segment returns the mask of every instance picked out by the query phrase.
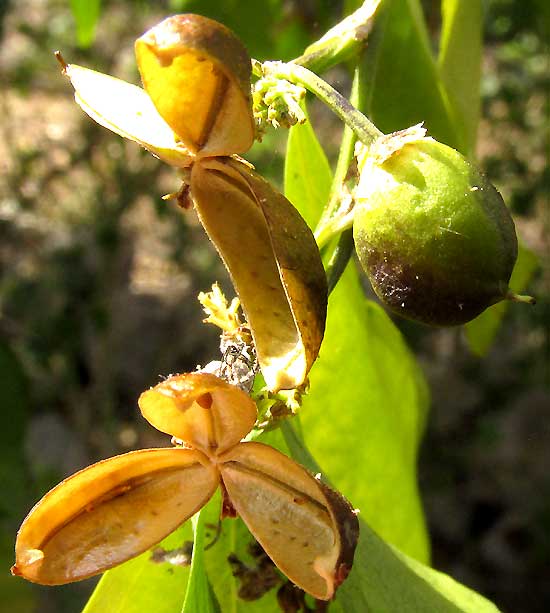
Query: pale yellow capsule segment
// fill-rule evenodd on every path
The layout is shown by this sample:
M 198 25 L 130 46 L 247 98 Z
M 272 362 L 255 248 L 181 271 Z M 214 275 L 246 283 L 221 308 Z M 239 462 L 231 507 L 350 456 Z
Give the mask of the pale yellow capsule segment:
M 228 269 L 251 328 L 261 369 L 268 386 L 273 391 L 297 387 L 303 383 L 318 353 L 324 331 L 327 302 L 326 278 L 317 246 L 308 226 L 288 200 L 273 188 L 247 165 L 234 158 L 201 160 L 194 165 L 191 176 L 191 192 L 200 219 Z
M 233 505 L 254 536 L 281 571 L 294 583 L 316 598 L 327 600 L 333 596 L 335 590 L 347 575 L 351 567 L 358 536 L 358 524 L 356 516 L 349 505 L 340 495 L 321 483 L 299 465 L 273 448 L 259 443 L 242 443 L 219 457 L 219 467 L 223 482 Z
M 12 569 L 12 573 L 41 584 L 54 585 L 77 581 L 102 572 L 143 552 L 159 542 L 200 509 L 210 498 L 219 484 L 219 473 L 205 455 L 195 450 L 172 448 L 141 450 L 114 457 L 95 464 L 68 478 L 43 497 L 30 512 L 19 530 L 16 543 L 16 562 Z
M 257 415 L 256 405 L 245 392 L 212 374 L 196 372 L 172 376 L 142 394 L 139 399 L 139 406 L 144 417 L 156 428 L 178 438 L 210 455 L 221 453 L 239 442 L 253 428 Z
M 198 156 L 210 156 L 227 155 L 246 152 L 254 142 L 254 123 L 252 114 L 250 77 L 251 71 L 251 61 L 245 48 L 236 36 L 224 26 L 212 20 L 198 15 L 185 14 L 171 17 L 152 28 L 136 41 L 136 55 L 144 87 L 161 115 L 186 146 Z
M 317 244 L 311 231 L 304 220 L 293 205 L 267 181 L 260 175 L 236 160 L 229 160 L 230 166 L 238 171 L 247 181 L 265 217 L 281 280 L 300 340 L 295 362 L 291 362 L 288 369 L 290 379 L 294 379 L 294 385 L 281 385 L 281 388 L 294 387 L 302 384 L 318 354 L 324 333 L 326 319 L 328 295 L 326 276 Z M 305 363 L 305 374 L 300 372 L 302 358 Z M 278 366 L 275 360 L 270 369 L 276 372 Z
M 164 161 L 174 166 L 182 167 L 189 166 L 192 161 L 191 153 L 177 140 L 173 130 L 159 114 L 148 94 L 141 88 L 116 78 L 73 64 L 64 66 L 64 72 L 69 78 L 75 90 L 75 100 L 84 111 L 99 124 L 122 136 L 138 143 Z

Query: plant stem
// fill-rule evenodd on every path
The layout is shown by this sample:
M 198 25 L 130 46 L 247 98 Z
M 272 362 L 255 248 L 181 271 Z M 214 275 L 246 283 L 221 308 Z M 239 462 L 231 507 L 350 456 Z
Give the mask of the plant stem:
M 536 298 L 528 295 L 520 295 L 513 292 L 509 291 L 506 296 L 506 300 L 507 299 L 514 302 L 530 304 L 532 305 L 536 304 Z
M 329 200 L 322 213 L 315 231 L 316 235 L 322 233 L 322 229 L 334 215 L 340 206 L 342 195 L 342 189 L 344 184 L 354 157 L 354 149 L 357 138 L 355 132 L 346 124 L 343 134 L 338 158 L 335 172 L 330 192 Z M 356 67 L 350 95 L 350 99 L 352 103 L 357 105 L 361 98 L 359 88 L 359 78 L 360 68 Z
M 302 86 L 315 95 L 331 109 L 355 134 L 358 139 L 368 146 L 383 134 L 373 123 L 358 110 L 343 96 L 325 81 L 306 68 L 297 64 L 278 62 L 266 62 L 262 64 L 254 60 L 252 61 L 254 75 L 262 77 L 270 76 L 276 78 L 285 79 L 291 82 Z
M 344 271 L 353 253 L 354 244 L 353 237 L 353 230 L 350 228 L 341 233 L 339 240 L 334 250 L 326 269 L 327 282 L 329 295 L 335 287 Z
M 214 604 L 211 597 L 207 578 L 204 569 L 204 531 L 205 515 L 204 510 L 201 510 L 192 517 L 194 540 L 191 565 L 188 583 L 182 609 L 182 613 L 191 613 L 198 610 L 208 613 L 214 613 Z
M 355 132 L 347 125 L 344 130 L 337 163 L 330 194 L 329 201 L 322 214 L 315 231 L 316 237 L 326 243 L 332 236 L 330 228 L 335 226 L 333 221 L 338 214 L 343 192 L 343 187 L 353 160 L 355 143 L 357 139 Z M 343 231 L 329 261 L 326 270 L 329 293 L 333 290 L 344 271 L 353 253 L 353 240 L 352 229 L 348 228 Z M 350 97 L 351 103 L 363 109 L 366 104 L 366 96 L 365 89 L 362 85 L 364 70 L 362 54 L 358 61 L 354 74 Z
M 354 215 L 353 206 L 347 212 L 336 214 L 316 230 L 314 234 L 317 244 L 320 250 L 328 244 L 331 239 L 352 227 Z

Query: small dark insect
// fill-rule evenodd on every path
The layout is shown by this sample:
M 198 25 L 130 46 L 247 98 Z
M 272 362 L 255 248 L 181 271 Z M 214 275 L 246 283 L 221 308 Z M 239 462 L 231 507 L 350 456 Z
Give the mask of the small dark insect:
M 236 385 L 248 393 L 252 387 L 258 368 L 256 353 L 251 341 L 249 342 L 246 334 L 240 334 L 236 337 L 228 338 L 222 335 L 220 346 L 222 353 L 221 365 L 219 369 L 219 376 L 234 385 Z

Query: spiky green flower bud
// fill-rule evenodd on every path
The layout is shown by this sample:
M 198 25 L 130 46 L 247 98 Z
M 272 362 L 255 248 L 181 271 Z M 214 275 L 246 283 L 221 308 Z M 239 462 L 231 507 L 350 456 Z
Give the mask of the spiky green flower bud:
M 254 84 L 253 93 L 253 111 L 257 126 L 257 132 L 261 136 L 269 124 L 276 128 L 280 127 L 289 128 L 294 125 L 304 123 L 307 118 L 299 103 L 305 96 L 305 89 L 286 80 L 272 77 L 263 77 Z

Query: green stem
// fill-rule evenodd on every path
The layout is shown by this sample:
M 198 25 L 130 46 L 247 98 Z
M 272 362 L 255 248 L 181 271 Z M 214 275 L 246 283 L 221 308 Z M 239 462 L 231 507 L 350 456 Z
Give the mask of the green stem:
M 507 299 L 514 302 L 530 304 L 532 305 L 536 304 L 536 298 L 528 295 L 520 295 L 513 292 L 509 291 L 506 296 L 506 300 Z
M 331 239 L 352 227 L 354 214 L 353 209 L 349 209 L 346 213 L 338 214 L 334 216 L 316 230 L 314 234 L 319 249 L 321 249 L 327 245 Z
M 346 125 L 343 135 L 339 154 L 328 203 L 323 211 L 315 232 L 318 242 L 322 240 L 324 245 L 334 234 L 331 229 L 336 229 L 334 222 L 341 202 L 343 187 L 348 174 L 349 168 L 353 161 L 355 144 L 357 139 L 355 133 Z M 344 271 L 353 253 L 353 241 L 352 228 L 340 229 L 341 235 L 327 266 L 326 270 L 329 293 L 333 290 Z M 366 105 L 366 93 L 363 84 L 363 77 L 365 70 L 363 63 L 364 58 L 360 57 L 354 72 L 354 77 L 351 90 L 350 99 L 353 104 L 363 109 Z
M 323 228 L 335 214 L 340 205 L 342 197 L 342 189 L 354 157 L 354 149 L 357 138 L 355 132 L 346 124 L 343 134 L 337 163 L 330 192 L 329 200 L 320 217 L 315 233 L 318 235 L 322 234 Z M 359 88 L 360 76 L 360 69 L 358 65 L 354 72 L 354 76 L 350 96 L 350 101 L 357 106 L 361 100 L 361 93 Z
M 352 228 L 351 228 L 341 233 L 338 243 L 327 266 L 326 271 L 328 290 L 329 296 L 335 287 L 344 271 L 353 253 L 354 245 Z
M 383 134 L 373 123 L 358 110 L 343 96 L 317 75 L 304 67 L 293 63 L 271 62 L 260 63 L 253 60 L 253 71 L 257 76 L 264 77 L 268 76 L 283 79 L 302 86 L 315 95 L 331 109 L 355 134 L 358 139 L 368 146 Z

